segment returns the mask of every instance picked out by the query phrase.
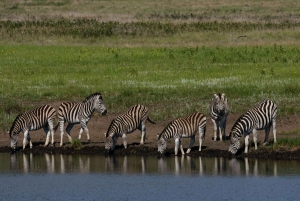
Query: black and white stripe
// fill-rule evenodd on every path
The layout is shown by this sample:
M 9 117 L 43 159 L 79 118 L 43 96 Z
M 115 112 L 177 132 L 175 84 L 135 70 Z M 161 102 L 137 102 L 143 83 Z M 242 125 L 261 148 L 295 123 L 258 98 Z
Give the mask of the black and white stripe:
M 90 141 L 89 131 L 87 127 L 87 125 L 94 111 L 97 110 L 104 115 L 106 115 L 107 111 L 103 103 L 102 95 L 99 93 L 94 93 L 87 97 L 82 103 L 70 102 L 63 102 L 60 106 L 58 110 L 58 117 L 60 126 L 61 138 L 60 146 L 63 146 L 64 123 L 68 121 L 68 124 L 66 128 L 66 133 L 67 131 L 69 141 L 71 142 L 72 140 L 70 133 L 71 130 L 75 124 L 81 124 L 81 128 L 79 132 L 79 136 L 78 139 L 81 139 L 81 135 L 84 129 L 85 133 L 86 131 L 88 141 Z
M 265 131 L 265 135 L 264 144 L 267 143 L 270 130 L 271 125 L 272 126 L 274 138 L 274 143 L 276 143 L 276 122 L 277 108 L 276 104 L 269 100 L 264 100 L 259 102 L 255 107 L 249 110 L 244 114 L 240 116 L 238 120 L 235 123 L 229 135 L 230 141 L 230 145 L 229 150 L 232 154 L 236 154 L 240 146 L 240 139 L 243 134 L 245 137 L 245 153 L 248 153 L 249 136 L 252 131 L 255 147 L 257 150 L 257 131 L 264 129 Z
M 201 151 L 202 141 L 205 137 L 206 127 L 206 117 L 202 114 L 198 112 L 195 112 L 185 117 L 177 119 L 169 123 L 169 125 L 163 130 L 161 134 L 158 135 L 158 151 L 162 154 L 166 151 L 167 142 L 170 138 L 174 138 L 175 142 L 175 155 L 177 155 L 178 151 L 178 147 L 180 146 L 181 151 L 182 155 L 185 154 L 183 148 L 181 144 L 181 138 L 190 138 L 190 144 L 188 149 L 186 153 L 189 153 L 191 150 L 195 141 L 195 135 L 197 131 L 199 134 L 199 151 Z
M 219 135 L 220 140 L 225 140 L 226 136 L 225 129 L 226 129 L 226 125 L 227 117 L 229 113 L 229 108 L 227 100 L 224 93 L 220 94 L 221 93 L 217 94 L 215 93 L 210 105 L 210 108 L 209 113 L 214 126 L 214 136 L 213 138 L 216 142 Z
M 47 146 L 49 142 L 50 135 L 51 133 L 52 138 L 51 142 L 52 146 L 54 142 L 54 127 L 53 129 L 54 122 L 56 118 L 56 110 L 52 107 L 48 105 L 44 105 L 42 106 L 37 108 L 31 111 L 28 111 L 21 114 L 17 116 L 9 132 L 11 144 L 11 147 L 15 150 L 17 146 L 18 133 L 23 132 L 24 134 L 23 144 L 23 148 L 24 150 L 28 140 L 30 147 L 31 149 L 32 147 L 32 143 L 30 137 L 29 131 L 36 130 L 43 128 L 46 134 L 46 140 L 44 146 Z
M 148 110 L 145 106 L 141 105 L 138 104 L 131 107 L 124 113 L 113 119 L 108 129 L 107 133 L 105 133 L 105 148 L 107 152 L 112 151 L 113 151 L 116 145 L 118 137 L 122 137 L 123 139 L 123 144 L 125 148 L 127 148 L 127 144 L 126 135 L 133 132 L 137 129 L 141 131 L 141 139 L 140 143 L 143 145 L 145 141 L 146 135 L 146 122 L 147 120 L 152 123 L 155 124 L 148 116 Z

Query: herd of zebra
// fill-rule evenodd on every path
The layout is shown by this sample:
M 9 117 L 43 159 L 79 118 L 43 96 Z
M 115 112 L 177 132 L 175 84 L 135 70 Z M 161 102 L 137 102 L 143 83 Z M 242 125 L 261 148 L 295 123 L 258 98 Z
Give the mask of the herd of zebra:
M 11 147 L 15 150 L 17 146 L 18 133 L 24 132 L 23 150 L 28 142 L 31 149 L 32 147 L 29 131 L 36 130 L 43 128 L 46 134 L 46 140 L 44 146 L 48 146 L 51 134 L 51 145 L 54 146 L 54 133 L 60 126 L 60 146 L 63 146 L 64 123 L 68 123 L 66 130 L 69 141 L 72 142 L 70 132 L 74 124 L 80 124 L 79 140 L 83 131 L 87 134 L 87 139 L 90 140 L 89 132 L 87 125 L 94 111 L 97 110 L 104 116 L 107 112 L 106 108 L 104 105 L 101 93 L 95 93 L 88 96 L 82 103 L 68 102 L 63 102 L 59 107 L 57 115 L 55 110 L 52 106 L 44 105 L 33 110 L 21 114 L 16 117 L 9 132 Z M 249 136 L 253 132 L 253 139 L 255 146 L 257 150 L 257 131 L 264 129 L 265 133 L 264 143 L 267 143 L 271 125 L 273 130 L 274 140 L 276 144 L 276 120 L 277 108 L 276 104 L 269 100 L 263 100 L 243 114 L 238 119 L 233 126 L 229 135 L 229 153 L 236 154 L 240 147 L 240 139 L 244 134 L 245 140 L 245 148 L 244 152 L 248 154 Z M 170 122 L 158 136 L 157 144 L 159 153 L 163 155 L 167 147 L 167 141 L 172 138 L 175 140 L 175 155 L 177 155 L 179 146 L 182 155 L 185 153 L 181 144 L 181 138 L 190 138 L 190 145 L 186 152 L 189 153 L 194 145 L 196 132 L 199 136 L 199 151 L 201 151 L 202 142 L 205 137 L 206 129 L 206 116 L 198 112 L 194 112 L 186 117 L 179 118 Z M 146 121 L 156 124 L 148 116 L 148 110 L 145 106 L 137 104 L 131 107 L 124 113 L 113 119 L 105 135 L 105 150 L 108 152 L 114 151 L 118 138 L 122 136 L 124 148 L 127 148 L 126 135 L 137 129 L 141 131 L 141 144 L 144 144 L 146 137 Z M 224 93 L 215 93 L 209 108 L 209 113 L 214 126 L 214 130 L 213 141 L 225 140 L 226 136 L 225 132 L 227 117 L 229 113 L 229 108 L 227 99 Z M 58 124 L 54 126 L 55 119 L 58 119 Z

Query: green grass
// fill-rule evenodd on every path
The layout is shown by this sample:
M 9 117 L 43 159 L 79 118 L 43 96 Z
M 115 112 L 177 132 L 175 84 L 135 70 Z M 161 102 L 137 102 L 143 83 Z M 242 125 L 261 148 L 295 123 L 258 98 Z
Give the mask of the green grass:
M 260 100 L 268 98 L 276 102 L 279 108 L 278 118 L 299 114 L 300 83 L 299 78 L 300 45 L 299 34 L 300 28 L 298 3 L 292 0 L 252 1 L 233 2 L 229 0 L 199 1 L 186 0 L 152 1 L 80 1 L 58 0 L 28 0 L 26 1 L 0 1 L 0 127 L 4 130 L 9 129 L 16 115 L 44 103 L 57 105 L 62 101 L 81 101 L 91 93 L 102 92 L 109 113 L 120 112 L 137 103 L 144 104 L 149 108 L 151 117 L 156 121 L 179 117 L 196 110 L 208 115 L 208 106 L 214 92 L 225 92 L 229 100 L 231 112 L 243 113 Z
M 289 115 L 299 114 L 298 101 L 300 97 L 299 75 L 300 47 L 274 45 L 267 47 L 258 46 L 252 47 L 204 47 L 160 48 L 113 48 L 91 47 L 39 46 L 17 45 L 19 46 L 0 46 L 0 94 L 1 106 L 0 111 L 1 125 L 2 129 L 8 129 L 16 115 L 29 109 L 38 106 L 41 102 L 48 103 L 66 100 L 82 101 L 85 97 L 92 93 L 99 92 L 103 93 L 104 101 L 110 113 L 122 111 L 132 105 L 137 103 L 144 104 L 149 107 L 151 116 L 157 121 L 178 117 L 196 110 L 207 115 L 209 102 L 214 92 L 225 92 L 229 100 L 232 113 L 243 113 L 253 105 L 263 99 L 270 99 L 276 102 L 279 108 L 278 117 Z
M 289 148 L 291 148 L 300 147 L 300 137 L 292 138 L 288 137 L 285 137 L 277 139 L 277 143 L 275 144 L 273 144 L 273 150 L 274 148 L 276 149 L 280 147 Z
M 83 147 L 80 140 L 78 139 L 72 139 L 71 145 L 74 149 L 75 150 L 81 150 Z

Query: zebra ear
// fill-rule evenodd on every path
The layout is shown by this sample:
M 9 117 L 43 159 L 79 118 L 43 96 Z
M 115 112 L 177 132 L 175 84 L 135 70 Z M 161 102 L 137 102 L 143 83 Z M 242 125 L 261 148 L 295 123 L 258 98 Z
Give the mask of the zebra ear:
M 225 98 L 225 93 L 222 93 L 221 97 L 223 101 Z
M 159 134 L 157 134 L 157 138 L 159 139 Z

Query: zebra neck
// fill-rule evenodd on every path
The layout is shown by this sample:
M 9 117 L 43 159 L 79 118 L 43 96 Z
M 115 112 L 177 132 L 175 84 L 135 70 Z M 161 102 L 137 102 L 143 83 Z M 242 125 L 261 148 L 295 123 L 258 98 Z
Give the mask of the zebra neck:
M 170 133 L 166 133 L 166 132 L 162 134 L 161 138 L 165 139 L 163 140 L 168 140 L 174 136 L 172 132 Z
M 86 104 L 86 103 L 82 105 L 81 108 L 81 112 L 84 116 L 89 117 L 92 115 L 95 110 L 95 108 L 90 104 Z

